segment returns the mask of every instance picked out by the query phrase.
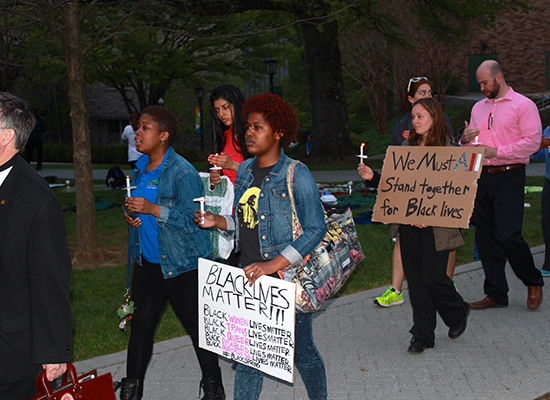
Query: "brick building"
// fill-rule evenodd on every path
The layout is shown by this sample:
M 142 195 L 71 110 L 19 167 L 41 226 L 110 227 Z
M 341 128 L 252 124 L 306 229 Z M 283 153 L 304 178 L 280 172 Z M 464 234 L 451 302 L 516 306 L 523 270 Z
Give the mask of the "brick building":
M 506 11 L 497 18 L 495 27 L 486 29 L 474 28 L 470 36 L 470 44 L 466 46 L 464 54 L 464 68 L 458 76 L 464 83 L 468 82 L 467 91 L 472 92 L 479 92 L 479 86 L 476 80 L 475 72 L 480 63 L 487 59 L 496 59 L 503 67 L 507 83 L 514 87 L 516 91 L 524 93 L 541 93 L 550 90 L 550 0 L 529 0 L 529 4 L 534 8 L 528 13 Z

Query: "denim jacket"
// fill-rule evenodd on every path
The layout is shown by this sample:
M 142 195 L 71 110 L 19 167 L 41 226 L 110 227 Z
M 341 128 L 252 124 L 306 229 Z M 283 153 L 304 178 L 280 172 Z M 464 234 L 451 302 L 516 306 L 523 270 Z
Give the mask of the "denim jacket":
M 200 177 L 196 170 L 189 162 L 179 155 L 170 146 L 168 155 L 160 176 L 156 204 L 161 205 L 160 214 L 157 220 L 159 232 L 159 251 L 164 278 L 171 278 L 188 271 L 198 268 L 198 257 L 212 259 L 212 245 L 208 230 L 201 229 L 195 222 L 194 212 L 198 207 L 198 203 L 193 202 L 194 198 L 204 196 L 204 187 Z M 131 227 L 130 232 L 130 250 L 135 262 L 141 265 L 141 254 L 139 240 L 139 228 Z M 134 183 L 141 172 L 137 167 L 133 171 Z
M 261 193 L 258 202 L 258 225 L 260 249 L 264 260 L 270 260 L 281 254 L 292 264 L 302 261 L 322 240 L 326 232 L 323 209 L 320 200 L 317 186 L 309 170 L 303 163 L 299 162 L 295 165 L 293 188 L 297 215 L 303 229 L 303 233 L 293 241 L 291 204 L 287 186 L 287 173 L 288 167 L 293 160 L 286 156 L 282 148 L 279 160 L 261 184 Z M 257 161 L 257 156 L 240 163 L 235 183 L 235 192 L 234 209 L 237 209 L 238 203 L 242 196 L 253 181 L 252 167 Z M 224 236 L 235 237 L 235 247 L 237 252 L 240 248 L 239 235 L 239 223 L 236 215 L 225 216 L 227 223 L 227 230 L 223 232 Z

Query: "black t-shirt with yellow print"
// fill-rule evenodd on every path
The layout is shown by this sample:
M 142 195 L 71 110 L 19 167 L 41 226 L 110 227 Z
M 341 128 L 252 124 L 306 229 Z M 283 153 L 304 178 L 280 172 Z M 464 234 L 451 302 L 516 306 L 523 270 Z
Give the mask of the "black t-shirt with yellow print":
M 264 261 L 261 255 L 260 249 L 258 227 L 258 201 L 260 197 L 261 189 L 261 185 L 264 179 L 272 170 L 273 166 L 261 168 L 255 163 L 252 170 L 254 180 L 239 200 L 236 212 L 239 222 L 240 248 L 241 257 L 240 261 L 242 268 L 255 262 L 260 262 Z

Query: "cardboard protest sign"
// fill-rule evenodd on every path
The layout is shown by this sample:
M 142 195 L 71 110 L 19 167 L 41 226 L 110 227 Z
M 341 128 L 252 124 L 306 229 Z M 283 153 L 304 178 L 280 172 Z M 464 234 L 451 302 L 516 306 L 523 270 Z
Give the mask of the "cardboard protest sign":
M 477 188 L 477 181 L 481 173 L 485 149 L 481 147 L 459 147 L 389 146 L 386 154 L 372 220 L 378 222 L 408 224 L 418 223 L 430 226 L 468 228 L 474 205 Z
M 267 276 L 262 276 L 251 287 L 242 269 L 217 262 L 199 258 L 199 343 L 200 347 L 241 363 L 288 382 L 293 382 L 294 366 L 295 284 Z

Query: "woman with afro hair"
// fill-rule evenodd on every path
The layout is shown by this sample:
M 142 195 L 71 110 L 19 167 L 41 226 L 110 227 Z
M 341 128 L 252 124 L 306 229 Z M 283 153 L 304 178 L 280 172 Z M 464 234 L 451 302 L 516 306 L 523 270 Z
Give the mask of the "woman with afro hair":
M 235 185 L 235 216 L 223 216 L 197 210 L 194 219 L 203 228 L 215 227 L 223 231 L 225 235 L 234 236 L 236 249 L 240 248 L 241 256 L 240 263 L 251 285 L 261 276 L 266 275 L 278 278 L 277 272 L 288 266 L 299 263 L 320 243 L 326 233 L 323 209 L 319 198 L 317 186 L 308 169 L 302 162 L 296 162 L 292 184 L 297 216 L 303 228 L 303 233 L 293 240 L 291 201 L 287 185 L 287 170 L 294 161 L 285 155 L 283 148 L 287 148 L 296 135 L 299 124 L 294 107 L 275 95 L 269 93 L 252 96 L 243 106 L 243 120 L 246 128 L 245 143 L 248 152 L 255 157 L 241 163 L 238 169 Z M 324 362 L 312 338 L 312 315 L 297 313 L 295 329 L 295 364 L 303 379 L 310 399 L 326 399 L 328 394 Z M 235 379 L 234 400 L 249 400 L 258 399 L 262 390 L 263 372 L 238 363 Z

